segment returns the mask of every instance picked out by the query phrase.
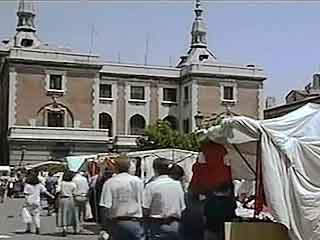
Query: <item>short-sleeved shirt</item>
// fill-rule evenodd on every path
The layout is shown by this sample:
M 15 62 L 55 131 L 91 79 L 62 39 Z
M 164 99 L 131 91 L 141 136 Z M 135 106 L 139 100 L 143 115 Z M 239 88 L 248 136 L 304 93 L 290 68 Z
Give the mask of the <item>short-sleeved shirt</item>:
M 75 183 L 77 187 L 76 190 L 75 195 L 80 195 L 87 194 L 89 189 L 89 184 L 87 178 L 81 175 L 81 174 L 77 174 L 73 177 L 72 182 L 74 182 Z
M 44 185 L 40 183 L 39 184 L 33 185 L 29 184 L 25 184 L 24 191 L 24 192 L 26 196 L 26 202 L 29 204 L 35 204 L 39 206 L 40 206 L 40 193 L 47 192 L 47 191 Z
M 142 208 L 143 188 L 143 184 L 141 180 L 137 177 L 131 175 L 127 173 L 121 173 L 112 177 L 105 182 L 102 190 L 100 202 L 100 206 L 110 209 L 110 218 L 123 217 L 142 217 Z
M 173 217 L 180 218 L 183 211 L 186 207 L 184 197 L 184 193 L 181 185 L 179 181 L 174 180 L 167 175 L 161 175 L 151 182 L 147 184 L 144 192 L 144 198 L 143 207 L 150 210 L 150 217 L 155 218 L 164 218 Z
M 62 181 L 61 185 L 60 194 L 62 196 L 68 197 L 72 197 L 75 193 L 76 189 L 77 188 L 75 183 L 73 182 Z

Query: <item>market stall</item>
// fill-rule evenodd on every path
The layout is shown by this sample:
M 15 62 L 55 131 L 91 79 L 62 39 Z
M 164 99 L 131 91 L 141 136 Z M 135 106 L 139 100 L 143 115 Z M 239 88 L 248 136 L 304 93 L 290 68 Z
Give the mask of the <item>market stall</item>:
M 178 149 L 155 149 L 151 150 L 131 152 L 127 154 L 131 160 L 132 164 L 132 168 L 131 170 L 133 174 L 136 170 L 137 162 L 139 159 L 141 162 L 141 176 L 140 176 L 145 183 L 149 181 L 154 175 L 153 164 L 153 160 L 159 157 L 165 158 L 171 160 L 177 164 L 182 167 L 185 173 L 185 177 L 186 185 L 190 182 L 192 175 L 192 166 L 195 162 L 197 158 L 199 153 L 197 152 L 190 151 Z
M 290 238 L 295 240 L 316 239 L 320 239 L 320 205 L 319 201 L 320 197 L 320 180 L 318 176 L 320 168 L 320 105 L 310 103 L 282 117 L 266 120 L 255 120 L 244 116 L 229 117 L 222 120 L 220 124 L 200 131 L 204 137 L 208 138 L 212 141 L 226 145 L 229 149 L 234 147 L 234 152 L 249 156 L 256 156 L 256 158 L 247 158 L 243 156 L 236 158 L 231 164 L 239 164 L 240 161 L 246 161 L 247 168 L 243 168 L 237 173 L 241 179 L 252 179 L 252 168 L 257 175 L 257 179 L 258 192 L 263 184 L 266 203 L 271 208 L 273 216 L 277 222 L 284 225 L 289 231 Z

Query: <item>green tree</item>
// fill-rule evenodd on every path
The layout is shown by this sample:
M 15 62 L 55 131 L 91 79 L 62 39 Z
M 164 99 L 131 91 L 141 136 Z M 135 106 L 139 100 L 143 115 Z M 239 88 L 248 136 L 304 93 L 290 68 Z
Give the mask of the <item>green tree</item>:
M 199 151 L 199 141 L 195 133 L 182 134 L 175 130 L 170 127 L 170 123 L 166 121 L 158 120 L 156 123 L 151 125 L 146 128 L 144 136 L 137 139 L 137 145 L 140 150 L 158 149 L 163 148 L 176 148 L 186 150 L 195 151 Z

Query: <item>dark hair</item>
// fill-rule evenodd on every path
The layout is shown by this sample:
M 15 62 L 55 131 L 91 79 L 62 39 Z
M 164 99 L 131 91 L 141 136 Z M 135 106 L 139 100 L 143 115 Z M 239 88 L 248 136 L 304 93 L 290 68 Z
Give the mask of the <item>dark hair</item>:
M 170 173 L 169 165 L 174 163 L 171 162 L 171 161 L 165 158 L 159 157 L 160 158 L 156 158 L 153 162 L 153 167 L 155 171 L 156 172 L 161 175 L 171 174 Z
M 40 183 L 38 176 L 35 172 L 31 172 L 33 173 L 28 174 L 26 178 L 26 183 L 31 185 L 35 185 Z
M 110 169 L 106 168 L 103 173 L 103 177 L 107 179 L 109 179 L 111 176 L 112 178 L 112 176 L 114 173 L 112 169 Z
M 169 173 L 170 177 L 174 179 L 175 180 L 180 180 L 185 174 L 184 169 L 180 166 L 179 165 L 174 163 L 172 167 L 170 169 L 169 167 Z M 168 166 L 170 167 L 170 165 Z
M 115 165 L 119 173 L 126 172 L 128 172 L 130 167 L 130 162 L 129 158 L 125 155 L 121 155 L 119 156 L 114 159 L 115 163 Z
M 65 171 L 63 175 L 62 180 L 66 182 L 71 182 L 73 178 L 74 174 L 72 171 Z

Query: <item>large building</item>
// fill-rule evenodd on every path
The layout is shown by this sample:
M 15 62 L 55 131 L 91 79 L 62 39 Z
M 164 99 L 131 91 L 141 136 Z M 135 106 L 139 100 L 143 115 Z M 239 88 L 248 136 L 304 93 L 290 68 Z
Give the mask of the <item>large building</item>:
M 0 162 L 13 165 L 25 162 L 59 159 L 69 154 L 86 154 L 109 151 L 111 148 L 127 150 L 134 145 L 135 136 L 143 134 L 145 127 L 159 119 L 167 119 L 172 127 L 182 132 L 190 132 L 196 128 L 194 117 L 199 111 L 206 115 L 224 112 L 227 106 L 232 106 L 232 111 L 256 118 L 262 118 L 264 105 L 263 92 L 263 83 L 266 78 L 263 69 L 254 65 L 236 65 L 222 64 L 208 48 L 207 39 L 207 28 L 204 22 L 200 0 L 196 0 L 195 17 L 192 26 L 190 48 L 186 55 L 181 57 L 176 67 L 165 67 L 112 63 L 104 61 L 97 56 L 79 53 L 66 49 L 54 47 L 42 42 L 38 35 L 34 20 L 36 14 L 33 2 L 20 0 L 18 4 L 16 35 L 10 40 L 4 41 L 0 48 L 0 95 L 1 111 L 0 122 L 1 136 L 0 143 L 1 151 Z

